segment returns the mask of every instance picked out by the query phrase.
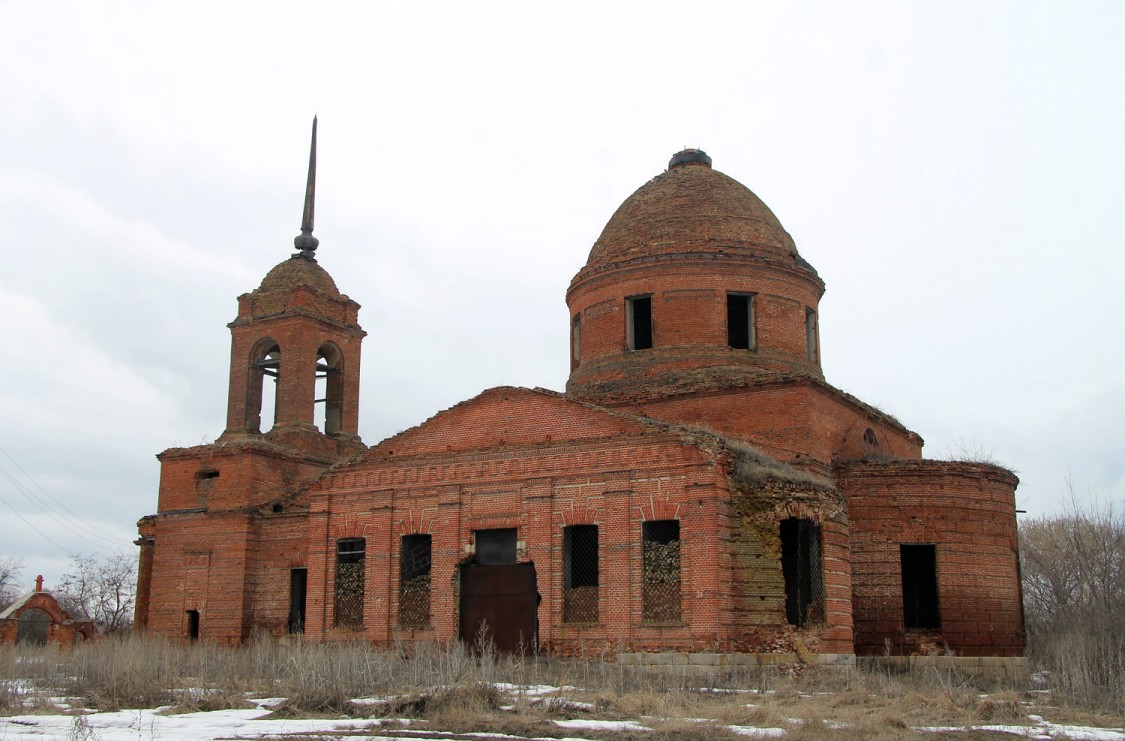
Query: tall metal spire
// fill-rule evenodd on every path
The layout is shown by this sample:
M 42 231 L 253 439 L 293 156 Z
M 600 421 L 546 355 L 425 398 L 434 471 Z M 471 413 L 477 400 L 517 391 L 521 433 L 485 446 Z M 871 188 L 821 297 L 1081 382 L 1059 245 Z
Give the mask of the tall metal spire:
M 314 220 L 316 153 L 317 119 L 314 114 L 311 141 L 308 175 L 301 228 L 301 232 L 294 240 L 295 247 L 300 251 L 298 256 L 315 262 L 314 253 L 319 244 L 319 240 L 312 235 Z

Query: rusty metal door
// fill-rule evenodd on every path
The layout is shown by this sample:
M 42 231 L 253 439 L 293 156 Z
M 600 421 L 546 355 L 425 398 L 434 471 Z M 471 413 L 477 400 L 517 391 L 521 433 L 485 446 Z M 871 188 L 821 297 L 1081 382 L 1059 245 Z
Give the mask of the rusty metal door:
M 529 655 L 535 652 L 537 640 L 537 613 L 538 597 L 534 564 L 526 563 L 513 565 L 493 566 L 467 565 L 461 567 L 461 588 L 460 637 L 476 652 L 491 644 L 498 652 Z

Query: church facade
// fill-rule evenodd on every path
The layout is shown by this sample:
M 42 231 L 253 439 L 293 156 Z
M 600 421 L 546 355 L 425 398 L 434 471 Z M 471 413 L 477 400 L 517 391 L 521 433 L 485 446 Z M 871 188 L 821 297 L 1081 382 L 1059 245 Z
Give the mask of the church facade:
M 259 632 L 314 641 L 363 640 L 384 644 L 436 641 L 490 642 L 504 651 L 610 656 L 631 652 L 774 654 L 829 657 L 946 652 L 969 656 L 1021 656 L 1024 648 L 1013 473 L 993 465 L 923 459 L 921 438 L 896 419 L 827 383 L 821 370 L 818 314 L 824 283 L 765 204 L 740 183 L 717 171 L 703 151 L 686 150 L 617 208 L 567 291 L 571 373 L 565 392 L 503 387 L 484 392 L 370 448 L 358 438 L 360 310 L 316 261 L 312 224 L 313 163 L 297 254 L 270 270 L 258 288 L 239 298 L 232 343 L 227 427 L 216 443 L 162 452 L 158 512 L 141 520 L 137 626 L 166 636 L 238 643 Z

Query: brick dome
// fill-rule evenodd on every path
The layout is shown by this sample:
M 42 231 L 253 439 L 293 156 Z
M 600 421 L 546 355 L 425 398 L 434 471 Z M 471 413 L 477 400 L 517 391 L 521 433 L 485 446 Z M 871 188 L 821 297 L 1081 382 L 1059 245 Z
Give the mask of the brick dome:
M 290 290 L 300 287 L 308 287 L 335 298 L 341 295 L 333 279 L 328 272 L 317 263 L 298 254 L 282 262 L 268 272 L 257 291 L 261 292 L 281 290 Z
M 711 168 L 711 158 L 694 148 L 674 154 L 666 171 L 640 187 L 612 215 L 590 252 L 587 262 L 572 280 L 566 296 L 571 318 L 571 372 L 566 389 L 570 395 L 603 404 L 624 403 L 671 394 L 736 387 L 782 373 L 821 377 L 816 311 L 825 286 L 811 265 L 798 254 L 793 240 L 769 208 L 743 184 Z
M 792 239 L 766 204 L 740 182 L 711 168 L 711 158 L 699 150 L 685 150 L 674 155 L 667 170 L 636 190 L 614 213 L 591 249 L 586 267 L 587 271 L 637 259 L 690 254 L 711 253 L 799 265 L 812 270 L 799 256 Z

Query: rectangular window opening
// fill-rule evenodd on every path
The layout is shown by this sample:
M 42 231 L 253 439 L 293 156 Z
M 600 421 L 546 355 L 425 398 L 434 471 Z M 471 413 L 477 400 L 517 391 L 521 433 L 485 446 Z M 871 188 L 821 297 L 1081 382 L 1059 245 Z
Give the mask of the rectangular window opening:
M 305 627 L 307 580 L 307 568 L 300 567 L 290 569 L 290 601 L 288 623 L 288 634 L 303 634 Z
M 571 344 L 572 354 L 572 368 L 579 366 L 581 359 L 581 314 L 577 314 L 573 317 L 572 324 Z
M 746 293 L 727 293 L 727 316 L 728 344 L 731 348 L 742 349 L 755 349 L 756 343 L 754 328 L 754 295 Z
M 788 518 L 780 522 L 781 562 L 785 586 L 785 598 L 786 618 L 789 624 L 799 627 L 824 621 L 823 575 L 821 555 L 821 530 L 818 524 L 808 518 Z
M 817 362 L 817 328 L 816 311 L 811 308 L 806 308 L 805 324 L 806 326 L 806 350 L 808 361 Z
M 401 540 L 399 602 L 399 625 L 405 628 L 421 628 L 428 627 L 430 622 L 431 591 L 431 555 L 432 539 L 430 534 L 414 534 L 403 536 Z
M 491 529 L 474 531 L 476 545 L 475 562 L 479 565 L 511 565 L 517 563 L 517 531 L 514 527 L 509 529 Z
M 337 543 L 336 577 L 335 586 L 335 627 L 358 629 L 363 627 L 364 607 L 365 558 L 365 538 L 360 538 L 340 539 Z
M 567 623 L 598 623 L 599 592 L 598 527 L 594 525 L 574 525 L 563 528 L 564 603 L 563 620 Z
M 626 299 L 627 337 L 628 349 L 633 351 L 637 350 L 650 349 L 653 345 L 651 299 L 650 295 Z
M 679 622 L 681 618 L 681 567 L 680 524 L 678 520 L 645 521 L 642 526 L 642 566 L 643 570 L 642 597 L 642 621 L 647 622 Z
M 187 610 L 187 633 L 189 640 L 194 641 L 198 640 L 200 636 L 200 614 L 198 610 Z
M 936 557 L 936 546 L 932 544 L 900 544 L 900 555 L 904 619 L 904 627 L 909 630 L 941 630 Z

